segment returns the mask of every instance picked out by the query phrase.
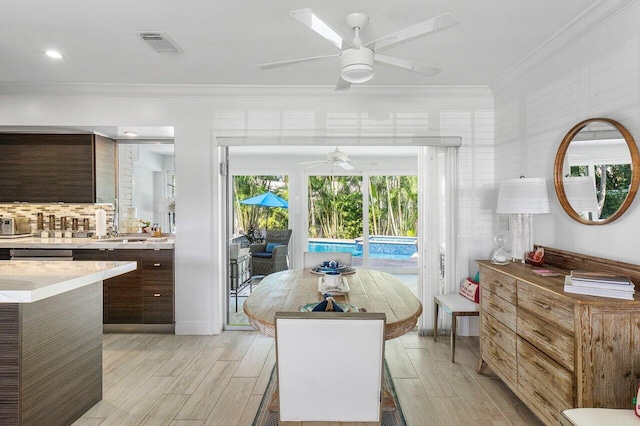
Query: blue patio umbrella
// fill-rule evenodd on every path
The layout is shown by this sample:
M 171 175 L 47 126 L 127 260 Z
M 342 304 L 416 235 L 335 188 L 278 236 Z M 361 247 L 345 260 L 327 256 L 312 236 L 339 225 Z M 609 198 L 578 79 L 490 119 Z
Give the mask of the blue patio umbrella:
M 269 208 L 279 207 L 280 208 L 288 208 L 288 202 L 282 198 L 269 191 L 262 194 L 240 201 L 241 204 L 252 205 Z M 267 218 L 266 223 L 268 224 L 269 215 L 267 212 Z
M 288 202 L 282 198 L 269 191 L 262 194 L 240 201 L 241 204 L 261 206 L 262 207 L 275 207 L 288 208 Z

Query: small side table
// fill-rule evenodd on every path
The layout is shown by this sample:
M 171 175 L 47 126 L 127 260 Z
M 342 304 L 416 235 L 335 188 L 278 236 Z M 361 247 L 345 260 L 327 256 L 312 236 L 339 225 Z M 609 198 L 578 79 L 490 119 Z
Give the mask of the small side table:
M 236 313 L 238 309 L 238 293 L 248 285 L 250 286 L 250 293 L 252 289 L 251 256 L 251 252 L 234 259 L 230 259 L 230 295 L 235 295 L 236 307 Z

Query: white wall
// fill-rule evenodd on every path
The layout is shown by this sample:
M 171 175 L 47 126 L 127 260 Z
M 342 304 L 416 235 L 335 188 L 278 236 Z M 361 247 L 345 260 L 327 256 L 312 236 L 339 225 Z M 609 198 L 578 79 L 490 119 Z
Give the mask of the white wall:
M 220 230 L 224 229 L 221 212 L 223 201 L 219 196 L 218 153 L 215 136 L 226 135 L 272 136 L 279 134 L 308 135 L 317 132 L 351 136 L 384 136 L 426 134 L 463 137 L 460 152 L 459 244 L 461 255 L 459 265 L 463 275 L 475 267 L 473 259 L 486 257 L 490 254 L 492 229 L 492 205 L 485 200 L 493 194 L 493 99 L 487 88 L 415 88 L 396 89 L 359 87 L 345 93 L 336 93 L 330 88 L 234 88 L 201 86 L 145 86 L 37 85 L 0 85 L 0 125 L 95 126 L 139 125 L 144 126 L 173 126 L 175 133 L 175 169 L 178 186 L 176 197 L 177 234 L 176 243 L 176 332 L 180 334 L 208 334 L 220 332 L 223 324 L 224 274 L 226 270 L 219 257 L 225 246 Z M 391 115 L 394 119 L 368 120 L 369 113 L 378 117 Z
M 612 118 L 625 126 L 637 140 L 640 133 L 640 47 L 637 23 L 640 19 L 640 5 L 634 1 L 615 0 L 599 4 L 593 14 L 583 16 L 523 62 L 507 73 L 493 87 L 496 112 L 496 181 L 520 176 L 546 178 L 551 202 L 551 214 L 534 216 L 535 243 L 557 248 L 633 263 L 638 263 L 637 254 L 640 249 L 640 210 L 637 199 L 622 217 L 613 223 L 602 226 L 587 226 L 574 221 L 562 210 L 553 187 L 553 166 L 556 152 L 565 134 L 577 123 L 587 118 L 602 117 Z

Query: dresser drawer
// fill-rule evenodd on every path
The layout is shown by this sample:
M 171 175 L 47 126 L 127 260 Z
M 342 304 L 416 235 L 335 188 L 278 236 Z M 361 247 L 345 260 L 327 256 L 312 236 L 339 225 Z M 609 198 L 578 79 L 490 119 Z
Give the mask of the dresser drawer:
M 574 372 L 574 360 L 575 356 L 574 337 L 552 324 L 541 319 L 525 310 L 518 307 L 518 314 L 517 325 L 518 335 L 525 339 L 537 348 L 571 372 Z
M 574 393 L 575 388 L 574 375 L 523 339 L 518 337 L 517 345 L 518 371 L 518 390 L 528 399 L 534 402 L 534 411 L 543 413 L 545 418 L 552 419 L 557 425 L 559 412 L 574 407 Z
M 487 290 L 506 300 L 514 305 L 517 304 L 516 279 L 508 275 L 500 273 L 485 267 L 481 266 L 480 267 L 481 276 L 480 281 L 482 288 Z
M 525 309 L 547 322 L 562 329 L 573 336 L 574 334 L 574 302 L 569 298 L 561 296 L 552 292 L 541 289 L 526 282 L 518 280 L 517 286 L 518 300 L 518 307 Z
M 490 314 L 503 324 L 508 328 L 515 332 L 516 330 L 516 306 L 503 299 L 492 292 L 487 290 L 483 286 L 481 293 L 481 306 L 483 314 Z
M 482 334 L 486 336 L 507 353 L 513 354 L 516 353 L 516 333 L 508 328 L 494 317 L 487 314 L 482 314 Z
M 500 328 L 496 328 L 497 332 L 502 334 L 500 343 L 483 331 L 482 338 L 482 359 L 489 363 L 496 374 L 497 374 L 506 382 L 515 388 L 517 383 L 516 350 L 516 340 L 515 333 L 503 326 Z M 513 350 L 507 350 L 502 346 L 513 346 Z M 483 318 L 483 330 L 486 330 L 484 322 L 486 315 Z M 504 343 L 510 340 L 512 343 L 507 344 Z M 496 321 L 497 325 L 501 323 Z

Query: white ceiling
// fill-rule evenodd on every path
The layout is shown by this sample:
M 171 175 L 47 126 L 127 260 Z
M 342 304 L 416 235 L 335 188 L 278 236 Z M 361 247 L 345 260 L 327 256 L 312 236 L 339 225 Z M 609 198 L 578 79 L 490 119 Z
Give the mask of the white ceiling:
M 61 1 L 35 0 L 27 1 L 7 0 L 0 3 L 0 83 L 33 82 L 161 84 L 288 85 L 327 85 L 331 91 L 338 78 L 339 60 L 333 59 L 262 71 L 255 65 L 296 58 L 337 53 L 336 48 L 290 16 L 288 11 L 309 7 L 344 34 L 351 34 L 343 18 L 354 11 L 369 14 L 370 22 L 361 35 L 366 42 L 445 12 L 453 13 L 461 24 L 441 32 L 389 50 L 386 54 L 427 63 L 444 69 L 439 75 L 430 78 L 395 69 L 378 66 L 374 78 L 367 85 L 488 85 L 590 6 L 596 0 L 529 0 L 525 1 L 503 0 L 311 0 L 307 1 L 223 0 L 69 0 Z M 135 35 L 140 31 L 165 31 L 185 52 L 165 56 L 155 52 Z M 58 49 L 65 57 L 55 62 L 42 54 L 46 49 Z

